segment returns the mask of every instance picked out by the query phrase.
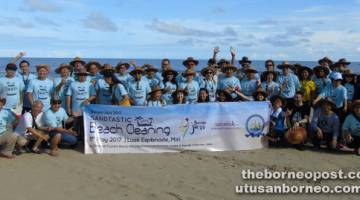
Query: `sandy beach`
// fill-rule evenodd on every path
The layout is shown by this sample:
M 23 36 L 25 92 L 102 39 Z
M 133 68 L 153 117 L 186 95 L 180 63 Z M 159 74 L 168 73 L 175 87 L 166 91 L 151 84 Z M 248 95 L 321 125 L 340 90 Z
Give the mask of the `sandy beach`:
M 180 153 L 146 154 L 89 155 L 85 155 L 80 152 L 72 150 L 62 150 L 60 156 L 56 158 L 45 155 L 24 154 L 13 160 L 1 159 L 0 163 L 1 185 L 0 190 L 2 199 L 6 200 L 47 199 L 55 200 L 72 199 L 84 200 L 97 199 L 144 199 L 148 200 L 169 199 L 179 200 L 212 199 L 216 200 L 223 199 L 264 199 L 265 195 L 243 195 L 235 194 L 235 185 L 246 184 L 256 184 L 275 185 L 283 183 L 309 185 L 360 185 L 360 181 L 320 181 L 316 182 L 306 181 L 255 181 L 241 180 L 241 169 L 248 169 L 258 170 L 266 168 L 281 171 L 296 170 L 300 171 L 313 170 L 335 170 L 342 169 L 346 172 L 351 170 L 358 171 L 360 164 L 360 157 L 350 154 L 308 151 L 300 151 L 293 149 L 260 149 L 262 150 L 231 152 L 198 152 L 188 151 Z M 275 199 L 358 199 L 358 195 L 269 195 Z

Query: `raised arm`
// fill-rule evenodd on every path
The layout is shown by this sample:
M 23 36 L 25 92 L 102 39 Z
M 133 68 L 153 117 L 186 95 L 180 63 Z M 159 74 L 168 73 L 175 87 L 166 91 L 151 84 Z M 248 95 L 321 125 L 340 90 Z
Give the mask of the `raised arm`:
M 24 56 L 26 55 L 26 52 L 20 52 L 9 62 L 14 63 L 15 63 L 19 60 Z

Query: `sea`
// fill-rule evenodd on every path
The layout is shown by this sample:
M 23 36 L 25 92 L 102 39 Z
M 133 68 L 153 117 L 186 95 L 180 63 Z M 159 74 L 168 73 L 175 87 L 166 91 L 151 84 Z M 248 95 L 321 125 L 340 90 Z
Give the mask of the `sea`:
M 31 68 L 31 72 L 36 73 L 35 66 L 39 64 L 48 64 L 52 67 L 48 77 L 55 77 L 56 75 L 54 71 L 56 67 L 63 63 L 69 63 L 74 58 L 23 58 L 30 62 Z M 82 58 L 85 62 L 95 60 L 103 64 L 108 63 L 114 66 L 119 62 L 130 62 L 130 60 L 135 60 L 137 64 L 141 66 L 145 64 L 149 64 L 153 65 L 158 68 L 160 68 L 162 59 L 129 59 L 123 58 L 125 59 L 105 58 Z M 178 71 L 182 71 L 186 68 L 182 65 L 183 59 L 171 59 L 170 57 L 170 61 L 173 68 Z M 251 66 L 260 71 L 265 71 L 264 60 L 253 60 Z M 0 60 L 0 74 L 3 75 L 5 71 L 6 64 L 10 62 L 12 58 L 1 57 Z M 288 61 L 292 64 L 298 63 L 304 66 L 307 66 L 312 68 L 318 65 L 317 61 Z M 360 62 L 352 62 L 348 67 L 355 73 L 360 74 Z M 197 72 L 198 71 L 207 66 L 207 60 L 203 59 L 199 59 L 199 64 L 196 68 Z M 282 61 L 275 61 L 275 65 L 281 64 Z M 237 61 L 236 66 L 240 67 Z M 20 62 L 19 60 L 17 64 Z

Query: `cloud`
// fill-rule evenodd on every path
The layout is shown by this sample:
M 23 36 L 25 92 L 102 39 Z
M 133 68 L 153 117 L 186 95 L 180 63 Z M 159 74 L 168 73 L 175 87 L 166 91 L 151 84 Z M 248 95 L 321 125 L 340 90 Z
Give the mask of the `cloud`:
M 279 22 L 273 19 L 266 18 L 268 19 L 263 19 L 256 22 L 256 24 L 261 25 L 271 26 L 278 25 L 279 23 Z
M 225 14 L 226 12 L 226 11 L 223 7 L 219 6 L 215 7 L 214 7 L 211 12 L 214 14 L 219 15 Z
M 57 12 L 62 10 L 59 6 L 52 2 L 41 0 L 24 0 L 23 6 L 21 7 L 20 8 L 21 11 L 28 11 L 32 12 L 36 11 L 45 12 Z
M 293 26 L 289 26 L 291 27 L 286 27 L 286 29 L 284 33 L 274 34 L 276 35 L 271 35 L 266 37 L 261 40 L 262 42 L 270 44 L 274 46 L 283 46 L 281 47 L 291 46 L 302 45 L 310 43 L 310 41 L 309 37 L 313 35 L 315 33 L 310 31 L 306 31 L 305 28 L 301 27 Z
M 36 17 L 35 20 L 38 24 L 49 26 L 57 27 L 61 27 L 61 25 L 51 20 L 46 18 Z
M 190 38 L 187 38 L 179 40 L 178 39 L 177 44 L 178 44 L 186 46 L 193 46 L 197 45 L 201 46 L 208 43 L 207 41 L 199 39 Z
M 182 36 L 205 37 L 214 37 L 229 36 L 236 37 L 237 35 L 236 31 L 231 27 L 226 27 L 222 32 L 218 32 L 199 29 L 186 27 L 180 24 L 176 23 L 171 23 L 163 21 L 161 21 L 157 19 L 153 19 L 152 23 L 151 24 L 147 24 L 146 27 L 151 30 L 154 30 L 158 32 L 167 34 L 171 35 Z
M 116 24 L 107 17 L 101 13 L 99 12 L 91 12 L 83 21 L 83 26 L 87 28 L 105 32 L 117 32 L 119 28 L 118 27 Z
M 0 25 L 13 26 L 15 26 L 21 28 L 30 29 L 28 28 L 33 28 L 34 26 L 31 22 L 27 22 L 18 17 L 2 17 L 4 18 L 0 18 Z

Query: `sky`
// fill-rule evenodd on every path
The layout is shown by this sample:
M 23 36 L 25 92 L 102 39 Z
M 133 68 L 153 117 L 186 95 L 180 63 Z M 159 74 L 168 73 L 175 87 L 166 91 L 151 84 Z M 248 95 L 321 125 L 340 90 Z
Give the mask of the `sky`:
M 190 56 L 200 59 L 207 59 L 211 57 L 214 46 L 220 46 L 220 57 L 230 58 L 229 50 L 232 45 L 236 50 L 237 57 L 247 56 L 254 60 L 263 60 L 267 59 L 307 61 L 316 60 L 325 56 L 329 56 L 334 60 L 344 57 L 353 61 L 359 61 L 360 47 L 360 0 L 304 0 L 298 1 L 278 0 L 182 0 L 44 0 L 14 0 L 2 2 L 0 16 L 0 57 L 13 57 L 20 51 L 25 51 L 28 57 L 72 57 L 79 56 L 89 58 L 174 58 L 183 59 Z

